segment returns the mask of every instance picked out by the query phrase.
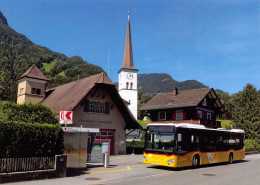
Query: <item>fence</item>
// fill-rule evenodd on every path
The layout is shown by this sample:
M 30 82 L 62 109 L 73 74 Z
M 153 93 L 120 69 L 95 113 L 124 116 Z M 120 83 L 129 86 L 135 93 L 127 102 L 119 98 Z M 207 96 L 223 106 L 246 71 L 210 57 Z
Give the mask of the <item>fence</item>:
M 0 173 L 19 172 L 26 171 L 43 170 L 50 169 L 54 169 L 55 163 L 55 158 L 54 156 L 52 157 L 40 157 L 22 158 L 4 158 L 0 159 Z

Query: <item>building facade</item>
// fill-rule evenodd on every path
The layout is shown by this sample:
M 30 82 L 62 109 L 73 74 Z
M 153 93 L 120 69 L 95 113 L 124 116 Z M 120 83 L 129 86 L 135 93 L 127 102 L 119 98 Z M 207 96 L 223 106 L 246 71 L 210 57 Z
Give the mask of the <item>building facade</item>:
M 213 88 L 207 88 L 179 91 L 175 88 L 172 92 L 164 93 L 159 93 L 153 98 L 140 108 L 140 111 L 144 111 L 149 112 L 152 123 L 188 123 L 204 125 L 207 127 L 216 128 L 221 127 L 220 122 L 216 121 L 216 117 L 223 112 L 223 107 L 218 97 Z

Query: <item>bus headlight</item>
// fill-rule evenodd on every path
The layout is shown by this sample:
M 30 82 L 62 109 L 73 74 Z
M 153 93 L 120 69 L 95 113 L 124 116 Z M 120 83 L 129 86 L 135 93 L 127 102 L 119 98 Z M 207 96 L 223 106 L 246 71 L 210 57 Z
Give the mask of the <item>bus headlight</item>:
M 174 163 L 175 160 L 173 159 L 171 159 L 167 161 L 167 163 L 168 165 L 172 163 Z

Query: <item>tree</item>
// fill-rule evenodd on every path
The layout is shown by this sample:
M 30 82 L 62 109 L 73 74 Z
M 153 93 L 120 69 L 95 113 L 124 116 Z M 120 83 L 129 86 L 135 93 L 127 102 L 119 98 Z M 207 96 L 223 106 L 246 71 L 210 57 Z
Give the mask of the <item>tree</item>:
M 144 93 L 140 93 L 139 91 L 138 96 L 138 108 L 139 108 L 149 101 L 151 98 L 152 97 Z M 138 119 L 142 120 L 145 116 L 149 116 L 147 115 L 149 114 L 143 111 L 138 111 Z
M 239 91 L 234 98 L 234 109 L 232 115 L 234 122 L 233 127 L 238 128 L 245 130 L 245 134 L 248 139 L 256 140 L 256 143 L 260 144 L 260 96 L 257 91 L 255 87 L 251 84 L 247 84 L 243 91 Z

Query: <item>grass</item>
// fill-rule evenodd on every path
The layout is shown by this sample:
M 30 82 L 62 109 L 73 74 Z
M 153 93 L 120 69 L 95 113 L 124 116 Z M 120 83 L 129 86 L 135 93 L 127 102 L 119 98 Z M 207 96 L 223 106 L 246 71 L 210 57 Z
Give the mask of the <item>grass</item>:
M 57 61 L 53 61 L 50 63 L 43 63 L 43 66 L 46 72 L 50 72 L 51 69 L 55 67 L 54 66 L 56 62 Z
M 230 126 L 230 125 L 233 120 L 216 120 L 221 122 L 221 127 L 224 128 L 226 127 L 224 126 Z
M 61 72 L 57 75 L 64 76 L 65 76 L 65 72 L 63 71 Z
M 138 120 L 138 123 L 141 125 L 146 125 L 150 123 L 152 121 L 148 120 L 146 121 L 142 120 Z

